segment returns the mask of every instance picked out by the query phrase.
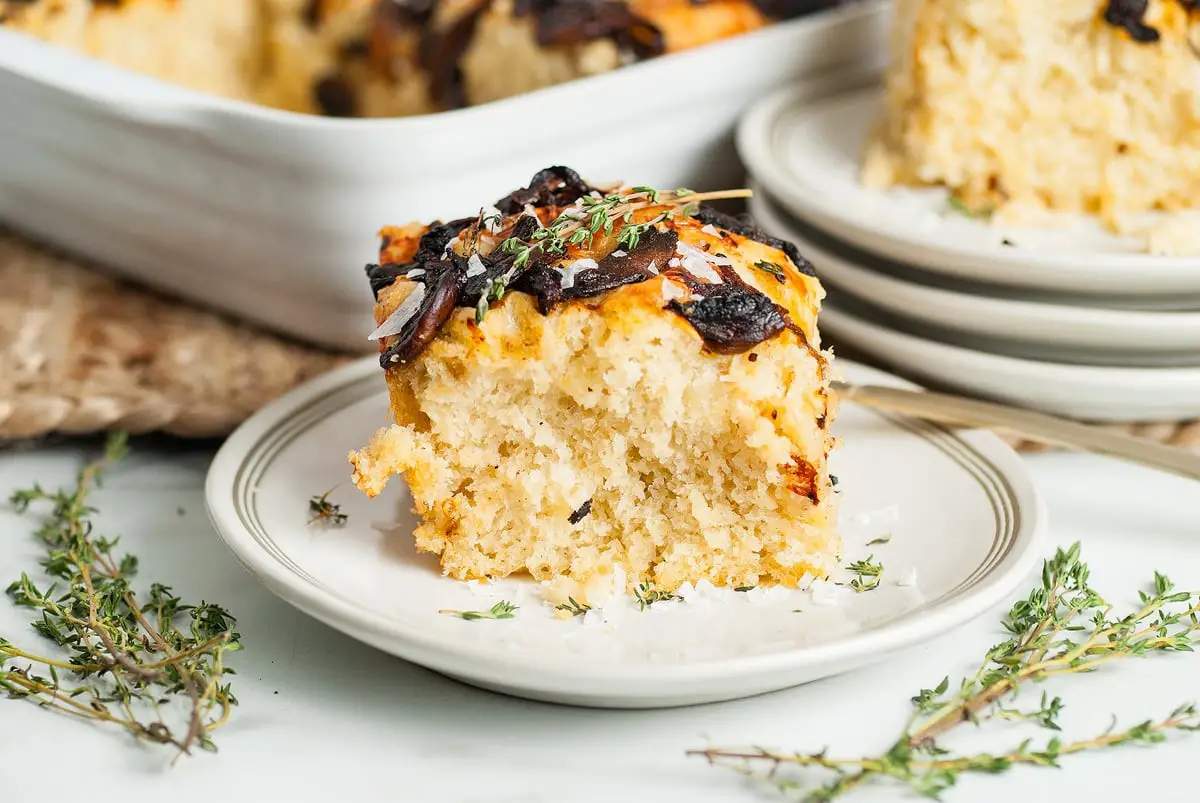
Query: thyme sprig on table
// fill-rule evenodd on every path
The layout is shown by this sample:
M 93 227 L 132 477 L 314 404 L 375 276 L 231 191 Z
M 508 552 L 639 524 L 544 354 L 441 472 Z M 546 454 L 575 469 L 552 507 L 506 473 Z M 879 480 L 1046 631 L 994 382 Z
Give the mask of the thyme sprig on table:
M 237 701 L 224 679 L 234 671 L 224 665 L 226 655 L 241 648 L 235 621 L 225 609 L 213 604 L 187 605 L 166 586 L 154 582 L 143 599 L 132 587 L 139 563 L 134 555 L 115 555 L 118 540 L 96 535 L 88 496 L 102 482 L 103 472 L 127 453 L 126 438 L 120 434 L 110 437 L 103 457 L 83 467 L 74 486 L 49 493 L 38 485 L 13 493 L 10 502 L 20 514 L 48 502 L 51 510 L 36 535 L 47 549 L 40 565 L 52 583 L 42 587 L 25 573 L 6 590 L 16 605 L 34 610 L 33 630 L 68 654 L 66 660 L 33 655 L 0 636 L 0 687 L 10 698 L 23 699 L 83 720 L 118 725 L 138 740 L 175 747 L 180 756 L 196 747 L 216 751 L 211 733 L 226 722 Z M 171 704 L 181 700 L 187 713 L 182 728 L 169 726 Z
M 1141 592 L 1138 609 L 1122 616 L 1089 585 L 1089 568 L 1081 559 L 1079 543 L 1044 562 L 1041 585 L 1011 607 L 1003 625 L 1012 637 L 989 650 L 979 670 L 953 688 L 948 677 L 912 698 L 914 711 L 905 729 L 884 754 L 864 758 L 834 758 L 824 750 L 807 754 L 760 749 L 736 750 L 712 748 L 688 752 L 750 775 L 762 774 L 782 790 L 807 792 L 804 800 L 816 803 L 831 801 L 870 781 L 890 781 L 904 785 L 919 794 L 936 799 L 965 774 L 997 774 L 1019 765 L 1058 767 L 1063 756 L 1131 744 L 1152 744 L 1164 741 L 1171 732 L 1200 730 L 1200 712 L 1194 704 L 1181 705 L 1162 718 L 1146 720 L 1124 729 L 1113 726 L 1093 738 L 1067 741 L 1056 735 L 1039 742 L 1028 738 L 1004 752 L 956 755 L 938 740 L 966 722 L 978 726 L 1000 720 L 1020 720 L 1057 733 L 1063 700 L 1043 694 L 1039 707 L 1024 711 L 1013 704 L 1025 687 L 1051 678 L 1090 672 L 1112 661 L 1162 652 L 1190 651 L 1200 635 L 1200 592 L 1176 591 L 1168 578 L 1156 572 L 1150 590 Z M 803 787 L 800 777 L 785 777 L 789 771 L 824 770 L 827 780 Z
M 636 247 L 642 236 L 657 224 L 672 219 L 694 215 L 703 201 L 749 197 L 752 193 L 748 190 L 735 190 L 700 193 L 687 189 L 661 190 L 645 187 L 635 187 L 626 193 L 618 192 L 598 197 L 584 196 L 574 205 L 564 210 L 548 225 L 540 227 L 526 240 L 510 236 L 497 246 L 502 252 L 514 254 L 513 267 L 520 268 L 527 264 L 535 252 L 561 256 L 573 245 L 591 245 L 597 235 L 611 236 L 616 233 L 618 246 L 631 250 Z M 634 222 L 634 213 L 640 210 L 663 206 L 663 211 L 647 220 Z

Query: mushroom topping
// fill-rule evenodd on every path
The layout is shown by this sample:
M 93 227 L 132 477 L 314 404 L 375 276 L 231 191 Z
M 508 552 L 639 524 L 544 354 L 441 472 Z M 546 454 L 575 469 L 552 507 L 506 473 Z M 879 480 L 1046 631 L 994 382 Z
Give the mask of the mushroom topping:
M 1124 29 L 1136 43 L 1150 43 L 1157 42 L 1160 38 L 1160 33 L 1154 28 L 1146 24 L 1145 19 L 1149 4 L 1149 0 L 1109 0 L 1104 15 L 1105 21 L 1112 26 Z
M 380 293 L 383 289 L 392 285 L 396 279 L 402 276 L 406 277 L 409 272 L 414 269 L 414 263 L 390 263 L 388 264 L 370 264 L 366 266 L 366 271 L 372 293 L 377 300 Z
M 456 108 L 465 105 L 465 100 L 460 63 L 461 58 L 471 44 L 478 21 L 490 3 L 485 0 L 456 19 L 443 31 L 431 25 L 425 25 L 419 44 L 419 60 L 429 77 L 430 96 L 444 108 Z
M 394 342 L 390 343 L 380 356 L 380 365 L 385 368 L 407 362 L 420 354 L 434 338 L 452 314 L 459 300 L 465 277 L 457 265 L 444 270 L 430 280 L 426 277 L 420 305 L 398 333 Z
M 652 278 L 656 273 L 649 268 L 653 263 L 664 264 L 674 252 L 679 238 L 675 232 L 650 229 L 641 237 L 637 247 L 623 256 L 617 257 L 610 254 L 599 261 L 595 268 L 580 271 L 574 278 L 572 286 L 563 289 L 563 297 L 567 299 L 595 296 L 621 286 L 638 283 Z
M 527 188 L 517 190 L 495 203 L 496 208 L 505 215 L 514 215 L 523 212 L 527 204 L 536 207 L 565 207 L 596 190 L 589 185 L 572 169 L 562 166 L 554 166 L 539 171 L 533 178 Z
M 742 284 L 725 283 L 717 285 L 701 285 L 703 294 L 689 301 L 671 300 L 666 306 L 686 318 L 712 351 L 728 354 L 743 352 L 777 335 L 788 327 L 785 312 L 765 295 Z
M 665 53 L 665 40 L 657 27 L 635 14 L 626 3 L 613 0 L 584 0 L 580 2 L 565 3 L 552 0 L 535 0 L 518 4 L 517 14 L 534 14 L 538 20 L 537 35 L 538 43 L 543 46 L 573 45 L 602 38 L 612 39 L 619 45 L 630 48 L 638 58 L 648 58 Z
M 699 221 L 709 235 L 716 230 L 729 245 L 735 244 L 722 229 L 784 251 L 802 272 L 812 274 L 812 268 L 793 245 L 765 234 L 746 218 L 733 218 L 700 204 L 678 201 L 694 193 L 680 190 L 675 206 L 649 221 L 637 222 L 632 215 L 638 209 L 664 206 L 656 191 L 639 188 L 631 195 L 602 196 L 569 168 L 558 166 L 539 171 L 529 185 L 500 200 L 495 206 L 507 220 L 487 228 L 491 245 L 480 251 L 481 216 L 435 223 L 421 238 L 412 262 L 368 266 L 367 272 L 375 295 L 400 277 L 424 285 L 412 294 L 374 334 L 387 344 L 380 361 L 386 367 L 414 359 L 433 339 L 458 307 L 475 308 L 475 321 L 482 322 L 491 304 L 513 290 L 535 297 L 540 313 L 548 314 L 563 301 L 593 297 L 664 274 L 670 280 L 662 286 L 664 306 L 687 320 L 713 352 L 738 354 L 790 328 L 804 341 L 804 333 L 791 321 L 786 310 L 740 278 L 729 256 L 682 243 L 671 222 L 688 217 Z M 594 237 L 615 237 L 620 246 L 598 260 L 589 255 Z M 454 246 L 465 230 L 470 232 L 465 247 Z M 536 213 L 548 210 L 551 216 L 544 224 Z

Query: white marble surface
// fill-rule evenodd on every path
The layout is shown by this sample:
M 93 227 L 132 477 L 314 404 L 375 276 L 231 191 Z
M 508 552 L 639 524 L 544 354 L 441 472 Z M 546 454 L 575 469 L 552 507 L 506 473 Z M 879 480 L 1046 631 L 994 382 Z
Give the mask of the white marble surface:
M 236 656 L 235 690 L 242 703 L 230 725 L 218 734 L 219 755 L 202 754 L 168 769 L 165 754 L 136 746 L 120 733 L 67 720 L 23 702 L 0 700 L 0 799 L 55 799 L 86 786 L 88 801 L 171 800 L 411 801 L 418 803 L 584 803 L 634 800 L 697 802 L 772 800 L 733 774 L 684 755 L 690 747 L 750 743 L 851 755 L 884 749 L 904 721 L 908 698 L 922 687 L 968 672 L 986 648 L 1002 638 L 998 611 L 926 645 L 908 650 L 888 664 L 756 699 L 695 708 L 640 712 L 571 709 L 509 699 L 463 686 L 373 651 L 303 616 L 258 586 L 220 545 L 205 516 L 201 488 L 211 452 L 206 448 L 173 449 L 161 446 L 132 455 L 95 498 L 102 531 L 123 536 L 123 544 L 141 557 L 142 577 L 169 583 L 188 598 L 217 600 L 237 614 L 247 649 Z M 1181 586 L 1200 588 L 1200 485 L 1086 455 L 1050 455 L 1026 458 L 1049 507 L 1053 544 L 1082 540 L 1098 588 L 1118 603 L 1128 601 L 1156 567 L 1168 571 Z M 1003 776 L 967 778 L 944 798 L 949 801 L 1195 800 L 1194 790 L 1154 779 L 1184 776 L 1200 751 L 1200 733 L 1149 749 L 1135 748 L 1067 759 L 1062 770 L 1017 770 Z M 1200 698 L 1200 656 L 1172 655 L 1126 665 L 1050 686 L 1065 697 L 1067 737 L 1104 729 L 1113 713 L 1126 722 L 1166 713 L 1179 702 Z M 0 454 L 0 494 L 36 480 L 49 487 L 69 482 L 83 452 L 74 446 Z M 0 586 L 36 561 L 37 549 L 22 518 L 0 511 Z M 37 643 L 21 612 L 0 600 L 0 634 L 23 643 Z M 865 801 L 905 799 L 891 787 L 878 787 L 846 798 Z M 985 743 L 997 748 L 1018 742 L 1024 734 L 1013 730 Z M 951 745 L 980 745 L 970 733 L 953 738 Z

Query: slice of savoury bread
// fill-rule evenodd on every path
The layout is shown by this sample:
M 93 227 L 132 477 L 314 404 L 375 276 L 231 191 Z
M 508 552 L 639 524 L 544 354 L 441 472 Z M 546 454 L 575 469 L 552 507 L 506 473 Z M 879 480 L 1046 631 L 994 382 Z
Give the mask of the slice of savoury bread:
M 380 263 L 368 268 L 393 421 L 350 457 L 355 485 L 373 498 L 398 474 L 408 483 L 421 524 L 414 533 L 418 550 L 438 555 L 445 575 L 463 580 L 529 575 L 583 604 L 615 578 L 667 591 L 706 579 L 717 586 L 798 585 L 805 576 L 827 577 L 841 549 L 828 458 L 833 446 L 828 353 L 822 350 L 816 321 L 824 290 L 797 249 L 707 205 L 712 195 L 625 187 L 601 193 L 568 168 L 551 167 L 496 204 L 494 215 L 384 229 Z
M 1158 211 L 1175 212 L 1200 205 L 1200 2 L 1188 0 L 897 0 L 892 53 L 881 114 L 866 151 L 863 178 L 868 187 L 944 186 L 973 213 L 1016 224 L 1043 223 L 1059 211 L 1097 216 L 1113 231 L 1123 231 L 1135 217 Z

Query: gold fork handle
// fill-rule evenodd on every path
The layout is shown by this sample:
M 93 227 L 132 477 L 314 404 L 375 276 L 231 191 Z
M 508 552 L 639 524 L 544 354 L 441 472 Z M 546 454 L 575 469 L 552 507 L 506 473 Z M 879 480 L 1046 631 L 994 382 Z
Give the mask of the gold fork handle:
M 841 398 L 872 407 L 943 423 L 1005 430 L 1017 436 L 1052 446 L 1078 450 L 1121 459 L 1193 479 L 1200 479 L 1200 456 L 1178 447 L 1167 446 L 1138 437 L 1036 412 L 995 403 L 937 393 L 871 385 L 861 385 L 835 381 L 832 388 Z

